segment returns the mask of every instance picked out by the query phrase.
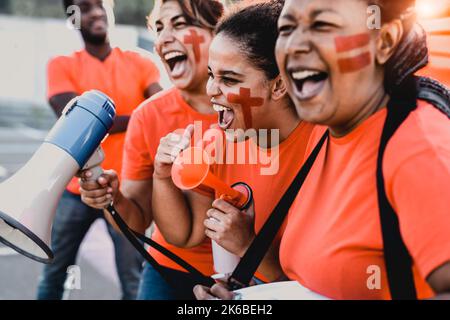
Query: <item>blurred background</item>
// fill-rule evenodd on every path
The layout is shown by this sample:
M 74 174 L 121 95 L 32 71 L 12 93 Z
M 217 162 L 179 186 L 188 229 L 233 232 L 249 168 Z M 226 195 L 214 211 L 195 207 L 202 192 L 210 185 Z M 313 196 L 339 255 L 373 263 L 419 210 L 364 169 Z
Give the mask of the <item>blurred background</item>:
M 46 100 L 46 66 L 49 59 L 57 55 L 65 55 L 82 48 L 82 44 L 78 31 L 67 28 L 61 0 L 0 0 L 0 174 L 0 182 L 12 175 L 28 160 L 41 143 L 56 120 Z M 81 270 L 81 290 L 71 291 L 66 297 L 70 299 L 119 299 L 120 292 L 114 264 L 113 247 L 103 222 L 98 220 L 90 231 L 82 246 L 78 264 Z M 160 68 L 162 76 L 162 85 L 167 88 L 171 85 L 159 60 L 153 52 L 153 34 L 146 29 L 146 17 L 153 6 L 153 0 L 108 0 L 113 7 L 116 25 L 111 28 L 110 35 L 112 45 L 125 49 L 138 51 L 150 57 Z M 447 72 L 444 76 L 450 77 L 450 0 L 417 0 L 417 9 L 419 18 L 429 34 L 429 45 L 431 53 L 431 61 L 430 68 Z M 0 299 L 34 299 L 38 277 L 43 266 L 25 258 L 5 247 L 0 245 Z

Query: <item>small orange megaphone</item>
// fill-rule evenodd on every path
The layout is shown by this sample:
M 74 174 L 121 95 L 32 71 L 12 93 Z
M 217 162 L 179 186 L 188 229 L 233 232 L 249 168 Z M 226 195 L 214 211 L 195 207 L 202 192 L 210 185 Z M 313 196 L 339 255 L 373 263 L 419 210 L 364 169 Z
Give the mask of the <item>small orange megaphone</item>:
M 181 152 L 175 160 L 172 167 L 171 174 L 174 183 L 180 190 L 191 190 L 203 185 L 213 189 L 218 193 L 219 197 L 224 196 L 226 201 L 242 210 L 248 209 L 252 201 L 252 190 L 248 185 L 242 182 L 239 182 L 230 186 L 221 180 L 210 172 L 210 166 L 212 162 L 206 151 L 198 147 L 191 147 Z

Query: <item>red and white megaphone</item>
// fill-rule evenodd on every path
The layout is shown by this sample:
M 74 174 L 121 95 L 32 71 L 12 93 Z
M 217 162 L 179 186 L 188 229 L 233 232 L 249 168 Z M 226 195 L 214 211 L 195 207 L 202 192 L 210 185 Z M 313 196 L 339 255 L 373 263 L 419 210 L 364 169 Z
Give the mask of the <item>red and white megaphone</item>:
M 103 154 L 99 148 L 100 143 L 106 136 L 113 123 L 115 115 L 115 106 L 111 99 L 99 91 L 89 91 L 71 101 L 65 108 L 61 117 L 54 126 L 39 149 L 21 170 L 0 185 L 0 241 L 20 253 L 39 262 L 50 263 L 53 259 L 53 254 L 50 248 L 51 227 L 59 200 L 64 190 L 71 179 L 80 169 L 95 169 L 103 161 Z M 97 172 L 101 175 L 101 167 Z
M 177 187 L 182 190 L 192 190 L 201 186 L 205 186 L 214 190 L 219 197 L 223 197 L 226 201 L 242 210 L 246 210 L 251 204 L 253 200 L 252 188 L 243 182 L 234 183 L 231 187 L 210 172 L 210 168 L 212 161 L 206 151 L 198 147 L 191 147 L 181 152 L 175 160 L 172 167 L 171 172 L 172 180 Z M 232 272 L 239 262 L 240 258 L 221 247 L 213 240 L 212 245 L 215 271 L 220 274 L 228 274 Z

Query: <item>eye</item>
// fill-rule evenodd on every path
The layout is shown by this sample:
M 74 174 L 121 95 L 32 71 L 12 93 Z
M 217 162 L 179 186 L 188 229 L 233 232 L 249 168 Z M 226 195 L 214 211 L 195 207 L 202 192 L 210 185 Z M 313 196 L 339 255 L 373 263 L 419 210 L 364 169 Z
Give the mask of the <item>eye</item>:
M 239 83 L 239 81 L 235 79 L 227 77 L 223 77 L 222 80 L 225 85 L 230 86 L 234 85 L 238 83 Z
M 91 8 L 91 6 L 87 4 L 82 4 L 79 6 L 81 13 L 85 13 L 84 14 L 89 12 Z
M 208 75 L 210 79 L 214 79 L 214 77 L 211 71 L 208 71 Z
M 331 29 L 336 26 L 334 24 L 324 21 L 316 21 L 312 24 L 311 28 L 315 30 L 324 31 Z
M 181 29 L 186 27 L 187 25 L 187 23 L 183 21 L 178 21 L 180 22 L 175 22 L 174 24 L 174 28 L 177 29 Z
M 283 35 L 287 35 L 291 33 L 295 28 L 293 25 L 283 24 L 285 25 L 280 25 L 278 29 L 279 34 L 283 36 Z

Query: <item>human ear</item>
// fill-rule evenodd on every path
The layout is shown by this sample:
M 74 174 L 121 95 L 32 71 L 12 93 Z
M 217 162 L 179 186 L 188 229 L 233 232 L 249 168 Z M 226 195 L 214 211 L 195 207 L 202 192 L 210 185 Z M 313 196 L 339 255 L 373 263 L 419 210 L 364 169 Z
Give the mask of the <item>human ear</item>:
M 287 92 L 286 84 L 285 82 L 279 74 L 275 79 L 271 81 L 271 98 L 276 101 L 278 101 L 284 98 Z
M 376 42 L 376 60 L 379 65 L 384 65 L 394 53 L 400 42 L 402 38 L 404 33 L 404 29 L 401 20 L 398 19 L 391 22 L 384 24 L 379 32 Z

